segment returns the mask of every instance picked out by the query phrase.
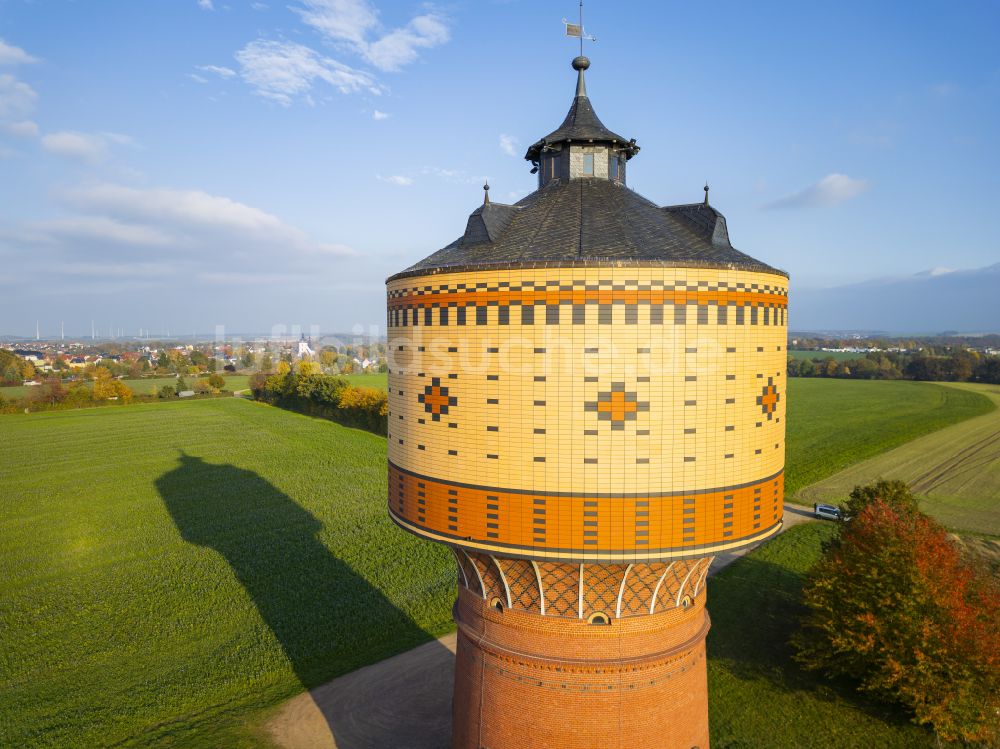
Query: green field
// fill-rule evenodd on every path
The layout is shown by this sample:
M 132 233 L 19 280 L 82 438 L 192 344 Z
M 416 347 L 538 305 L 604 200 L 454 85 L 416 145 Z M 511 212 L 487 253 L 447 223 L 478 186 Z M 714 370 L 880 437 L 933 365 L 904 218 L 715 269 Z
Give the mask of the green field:
M 875 477 L 905 480 L 921 500 L 921 508 L 952 529 L 1000 536 L 1000 409 L 932 433 L 854 465 L 798 492 L 797 501 L 808 504 L 819 501 L 842 501 L 855 485 L 868 483 Z M 949 387 L 983 395 L 1000 407 L 1000 386 L 957 383 Z
M 0 523 L 0 746 L 257 746 L 258 740 L 246 719 L 307 687 L 449 631 L 454 590 L 453 562 L 446 549 L 416 539 L 393 527 L 385 511 L 386 439 L 240 399 L 217 399 L 0 417 L 0 480 L 4 510 Z
M 384 373 L 374 373 L 370 374 L 354 374 L 345 376 L 351 383 L 352 385 L 369 387 L 387 390 L 388 384 L 388 375 Z
M 136 395 L 146 395 L 155 394 L 165 384 L 175 385 L 177 380 L 174 376 L 164 377 L 145 378 L 137 380 L 127 379 L 122 381 L 133 390 Z M 387 389 L 387 374 L 372 373 L 374 374 L 354 374 L 345 376 L 353 385 Z M 231 391 L 243 390 L 248 387 L 249 375 L 222 373 L 226 382 L 225 389 Z M 34 387 L 21 385 L 21 386 L 0 387 L 0 397 L 9 400 L 20 399 L 29 393 Z M 189 386 L 193 384 L 203 376 L 186 375 L 185 379 Z M 86 382 L 87 386 L 92 386 L 92 382 Z
M 809 747 L 817 749 L 932 747 L 934 743 L 928 732 L 908 722 L 907 716 L 892 708 L 860 698 L 848 685 L 834 683 L 799 669 L 791 658 L 792 650 L 787 644 L 801 610 L 799 600 L 805 572 L 819 559 L 821 542 L 832 535 L 834 524 L 817 522 L 796 526 L 708 579 L 708 606 L 713 624 L 708 636 L 708 671 L 712 749 Z
M 815 378 L 789 378 L 785 493 L 792 498 L 802 488 L 828 477 L 851 465 L 884 452 L 916 438 L 955 423 L 990 412 L 996 406 L 981 393 L 932 383 L 899 381 L 838 380 Z
M 833 358 L 836 362 L 862 358 L 866 357 L 866 353 L 844 352 L 814 351 L 798 350 L 788 350 L 789 357 L 802 360 L 810 360 L 817 359 L 824 360 L 828 358 Z
M 178 379 L 171 376 L 137 379 L 127 379 L 122 381 L 137 395 L 146 395 L 155 394 L 164 385 L 175 385 Z M 223 373 L 226 384 L 224 389 L 232 391 L 244 389 L 248 386 L 249 376 Z M 8 400 L 13 400 L 21 398 L 28 394 L 34 387 L 23 386 L 0 387 L 0 396 Z M 203 376 L 186 375 L 185 380 L 190 387 Z M 88 387 L 92 387 L 92 382 L 84 381 Z M 66 383 L 67 388 L 73 383 Z
M 241 399 L 214 399 L 0 417 L 1 487 L 0 554 L 0 746 L 259 746 L 261 721 L 286 697 L 450 630 L 455 577 L 447 551 L 397 530 L 385 514 L 386 439 Z M 913 746 L 924 734 L 855 700 L 853 695 L 819 686 L 790 666 L 782 641 L 802 571 L 818 553 L 818 530 L 795 529 L 718 576 L 711 608 L 716 627 L 710 643 L 714 746 Z M 908 436 L 991 407 L 981 394 L 920 383 L 800 380 L 792 382 L 789 442 L 790 476 L 821 476 L 836 470 L 831 464 L 866 457 Z M 754 584 L 728 583 L 748 574 Z M 731 593 L 717 587 L 729 584 L 743 592 Z M 829 741 L 814 728 L 830 729 Z

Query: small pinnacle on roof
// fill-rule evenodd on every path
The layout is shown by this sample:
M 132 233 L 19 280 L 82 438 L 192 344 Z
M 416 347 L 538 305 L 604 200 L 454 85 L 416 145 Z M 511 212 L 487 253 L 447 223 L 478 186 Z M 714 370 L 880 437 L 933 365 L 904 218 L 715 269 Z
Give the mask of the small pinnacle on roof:
M 483 186 L 484 192 L 484 205 L 488 205 L 490 203 L 489 194 L 489 188 L 488 179 Z
M 573 59 L 572 64 L 573 69 L 578 71 L 578 77 L 576 93 L 576 97 L 587 96 L 584 72 L 590 67 L 590 62 L 588 58 L 581 55 Z
M 707 180 L 704 187 L 705 196 L 704 199 L 704 205 L 707 206 L 709 205 L 709 186 Z

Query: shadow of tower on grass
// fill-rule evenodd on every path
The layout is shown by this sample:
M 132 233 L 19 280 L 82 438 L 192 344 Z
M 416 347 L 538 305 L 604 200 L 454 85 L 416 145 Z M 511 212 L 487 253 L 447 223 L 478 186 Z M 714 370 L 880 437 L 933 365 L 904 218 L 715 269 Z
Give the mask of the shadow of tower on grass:
M 310 690 L 330 678 L 428 640 L 428 635 L 408 616 L 318 540 L 322 522 L 258 474 L 230 465 L 216 465 L 182 453 L 177 467 L 157 479 L 156 486 L 183 540 L 221 553 L 280 644 L 302 685 Z M 446 746 L 450 727 L 450 690 L 420 707 L 421 716 L 409 714 L 399 692 L 402 687 L 390 669 L 381 668 L 351 691 L 350 701 L 329 686 L 314 691 L 315 713 L 321 713 L 330 735 L 310 737 L 339 749 L 394 746 L 418 749 Z M 433 651 L 427 663 L 436 673 L 408 675 L 418 689 L 443 680 L 450 684 L 451 654 L 442 646 L 432 642 L 423 647 Z

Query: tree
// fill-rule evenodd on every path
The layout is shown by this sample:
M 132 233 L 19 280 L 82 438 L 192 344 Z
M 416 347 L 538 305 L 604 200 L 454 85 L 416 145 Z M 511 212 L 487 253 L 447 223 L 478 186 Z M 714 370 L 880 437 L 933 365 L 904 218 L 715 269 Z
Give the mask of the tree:
M 40 386 L 33 388 L 30 396 L 30 400 L 37 403 L 41 403 L 52 405 L 60 403 L 64 401 L 67 393 L 59 378 L 47 378 Z
M 93 396 L 95 400 L 106 400 L 115 396 L 115 389 L 112 385 L 114 381 L 109 370 L 109 369 L 103 366 L 99 366 L 94 371 L 94 375 Z
M 270 353 L 265 352 L 263 355 L 261 361 L 261 371 L 266 373 L 270 373 L 273 369 L 273 359 Z
M 225 380 L 223 376 L 217 373 L 213 373 L 208 377 L 207 381 L 213 390 L 220 391 L 225 385 Z
M 801 629 L 793 638 L 797 660 L 807 669 L 856 680 L 860 690 L 897 702 L 912 710 L 917 723 L 930 725 L 941 739 L 995 745 L 1000 736 L 1000 583 L 965 563 L 941 526 L 903 501 L 885 500 L 874 491 L 859 493 L 860 511 L 838 527 L 839 534 L 812 572 L 802 597 L 808 610 Z
M 277 374 L 281 375 L 285 375 L 291 373 L 291 367 L 289 363 L 285 361 L 279 361 L 277 368 Z
M 92 389 L 82 382 L 75 382 L 69 389 L 64 402 L 69 403 L 76 407 L 81 407 L 91 403 L 94 401 Z
M 875 482 L 865 486 L 855 486 L 842 508 L 842 522 L 846 522 L 850 518 L 860 515 L 865 508 L 877 501 L 885 502 L 901 513 L 914 513 L 918 511 L 918 499 L 914 496 L 905 482 L 898 480 L 879 479 Z
M 183 392 L 188 390 L 188 385 L 183 377 L 178 377 L 175 387 L 175 393 L 178 395 Z
M 159 399 L 165 399 L 174 397 L 176 395 L 176 391 L 174 387 L 168 384 L 165 384 L 159 389 L 158 394 Z
M 307 376 L 320 373 L 320 366 L 314 362 L 306 360 L 304 360 L 299 363 L 298 370 L 299 374 L 303 376 Z

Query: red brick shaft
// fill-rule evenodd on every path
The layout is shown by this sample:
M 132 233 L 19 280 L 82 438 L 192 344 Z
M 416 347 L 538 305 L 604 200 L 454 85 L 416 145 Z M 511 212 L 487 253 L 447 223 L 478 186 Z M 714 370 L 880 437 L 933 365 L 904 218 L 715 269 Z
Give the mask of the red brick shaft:
M 594 625 L 582 620 L 513 610 L 499 611 L 462 585 L 454 609 L 458 632 L 453 716 L 453 749 L 700 749 L 709 748 L 705 639 L 709 626 L 703 590 L 687 608 L 673 608 L 651 615 L 612 620 L 611 625 Z

